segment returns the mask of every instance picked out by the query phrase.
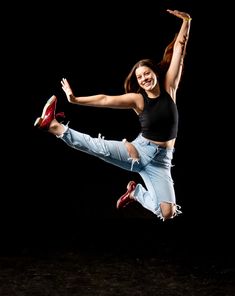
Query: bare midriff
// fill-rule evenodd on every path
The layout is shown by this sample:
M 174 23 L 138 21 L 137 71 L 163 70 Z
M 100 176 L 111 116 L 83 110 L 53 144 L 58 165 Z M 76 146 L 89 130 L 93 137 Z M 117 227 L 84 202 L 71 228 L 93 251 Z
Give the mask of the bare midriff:
M 159 146 L 165 148 L 170 148 L 168 149 L 173 148 L 174 148 L 175 143 L 176 139 L 168 140 L 170 141 L 161 142 L 155 141 L 148 139 L 146 139 L 153 143 L 159 145 Z

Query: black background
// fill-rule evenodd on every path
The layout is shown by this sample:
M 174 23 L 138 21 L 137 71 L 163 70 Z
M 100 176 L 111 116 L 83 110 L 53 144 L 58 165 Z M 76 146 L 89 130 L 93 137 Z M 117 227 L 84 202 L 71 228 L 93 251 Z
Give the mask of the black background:
M 214 2 L 206 12 L 205 6 L 188 0 L 173 1 L 138 2 L 116 1 L 48 3 L 43 1 L 30 3 L 7 3 L 2 11 L 1 50 L 1 187 L 0 210 L 0 296 L 39 295 L 124 295 L 234 295 L 234 251 L 233 168 L 232 135 L 231 97 L 227 92 L 229 75 L 224 75 L 221 65 L 230 65 L 231 50 L 219 29 L 223 5 L 226 9 L 226 16 L 230 7 L 220 2 L 217 14 Z M 67 77 L 76 95 L 87 95 L 100 93 L 115 94 L 123 93 L 123 81 L 135 62 L 143 58 L 161 59 L 164 49 L 180 28 L 180 21 L 166 12 L 167 8 L 187 11 L 193 17 L 185 62 L 184 71 L 177 95 L 177 103 L 180 117 L 178 138 L 176 144 L 172 172 L 175 183 L 177 203 L 182 206 L 183 214 L 164 223 L 137 203 L 117 212 L 115 207 L 117 199 L 125 192 L 127 183 L 132 179 L 142 182 L 139 176 L 113 166 L 93 157 L 74 150 L 52 135 L 38 130 L 33 126 L 35 119 L 40 116 L 45 102 L 53 94 L 58 97 L 57 112 L 64 111 L 70 127 L 96 137 L 100 132 L 106 139 L 131 140 L 137 135 L 139 128 L 138 119 L 133 111 L 96 108 L 68 104 L 60 83 L 62 77 Z M 231 18 L 226 17 L 226 31 Z M 221 46 L 226 52 L 220 51 Z
M 129 4 L 120 2 L 76 4 L 68 3 L 51 7 L 46 3 L 41 2 L 32 6 L 14 6 L 13 24 L 8 30 L 6 46 L 7 55 L 6 62 L 8 66 L 4 74 L 7 81 L 2 91 L 3 101 L 6 105 L 2 123 L 2 168 L 1 221 L 2 249 L 10 251 L 33 247 L 42 247 L 75 244 L 86 246 L 86 242 L 102 243 L 122 241 L 125 237 L 143 240 L 150 237 L 156 243 L 160 240 L 169 241 L 169 245 L 186 245 L 187 250 L 222 256 L 233 253 L 231 208 L 228 209 L 228 189 L 223 182 L 228 170 L 221 168 L 224 154 L 220 156 L 221 146 L 216 145 L 212 128 L 215 115 L 211 105 L 212 98 L 208 97 L 201 92 L 195 74 L 200 58 L 200 43 L 196 46 L 196 34 L 200 16 L 194 9 L 193 1 L 159 1 L 152 3 Z M 94 136 L 100 133 L 107 139 L 133 139 L 138 133 L 138 119 L 132 111 L 94 108 L 77 106 L 69 104 L 61 88 L 60 80 L 63 76 L 68 79 L 76 95 L 87 95 L 100 93 L 119 94 L 123 92 L 123 82 L 130 69 L 137 60 L 144 58 L 161 59 L 165 47 L 179 29 L 180 21 L 166 12 L 167 8 L 188 11 L 193 18 L 182 80 L 178 89 L 177 100 L 180 117 L 179 133 L 172 172 L 175 183 L 177 201 L 182 207 L 183 215 L 164 223 L 136 204 L 122 211 L 115 210 L 116 199 L 126 190 L 126 185 L 130 179 L 140 180 L 138 176 L 109 165 L 95 158 L 72 149 L 56 138 L 33 127 L 34 121 L 41 113 L 46 100 L 53 94 L 58 96 L 58 111 L 64 111 L 71 127 Z M 200 82 L 203 87 L 203 79 Z

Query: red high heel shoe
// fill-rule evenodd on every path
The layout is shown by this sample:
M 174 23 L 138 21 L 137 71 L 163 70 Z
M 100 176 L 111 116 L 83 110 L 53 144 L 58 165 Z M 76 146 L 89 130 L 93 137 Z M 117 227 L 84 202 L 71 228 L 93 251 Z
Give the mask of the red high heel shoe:
M 53 95 L 47 102 L 44 107 L 43 110 L 41 117 L 38 117 L 35 122 L 34 125 L 41 129 L 48 130 L 50 126 L 51 121 L 56 118 L 59 117 L 65 117 L 64 113 L 63 112 L 55 114 L 57 99 L 57 97 Z
M 117 209 L 125 207 L 130 203 L 136 200 L 132 198 L 131 199 L 130 195 L 132 191 L 136 188 L 136 183 L 134 181 L 130 181 L 127 186 L 127 192 L 121 196 L 118 200 L 116 205 Z

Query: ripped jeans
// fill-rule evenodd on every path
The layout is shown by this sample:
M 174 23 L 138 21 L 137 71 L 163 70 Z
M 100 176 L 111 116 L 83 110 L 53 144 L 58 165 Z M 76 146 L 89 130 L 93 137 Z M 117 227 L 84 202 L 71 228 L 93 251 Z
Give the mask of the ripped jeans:
M 181 213 L 180 208 L 176 203 L 174 184 L 171 175 L 171 171 L 174 148 L 163 148 L 158 145 L 151 142 L 145 138 L 140 134 L 131 142 L 138 152 L 138 157 L 134 158 L 130 156 L 127 147 L 125 138 L 123 141 L 105 140 L 104 137 L 99 136 L 95 138 L 83 133 L 81 133 L 72 129 L 65 125 L 65 133 L 57 137 L 63 140 L 68 145 L 73 148 L 97 157 L 107 162 L 126 170 L 135 172 L 140 174 L 146 186 L 147 190 L 140 184 L 137 185 L 133 193 L 135 200 L 139 202 L 142 206 L 158 216 L 161 219 L 163 219 L 160 206 L 160 202 L 168 202 L 176 205 L 176 211 L 175 216 Z

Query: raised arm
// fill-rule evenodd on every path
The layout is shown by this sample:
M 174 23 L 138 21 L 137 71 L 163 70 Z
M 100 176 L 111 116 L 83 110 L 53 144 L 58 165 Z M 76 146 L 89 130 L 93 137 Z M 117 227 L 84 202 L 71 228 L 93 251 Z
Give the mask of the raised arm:
M 191 22 L 191 18 L 189 14 L 187 13 L 176 10 L 166 10 L 170 13 L 176 16 L 177 17 L 182 19 L 182 23 L 181 27 L 174 44 L 172 57 L 165 79 L 165 86 L 166 90 L 170 93 L 173 99 L 176 100 L 176 93 L 181 78 L 184 61 L 185 54 L 186 52 L 186 48 L 189 36 L 190 26 Z
M 116 108 L 125 109 L 133 109 L 135 110 L 139 100 L 141 99 L 140 94 L 130 93 L 125 94 L 121 95 L 110 96 L 110 95 L 101 94 L 89 96 L 76 97 L 74 95 L 69 83 L 68 83 L 67 79 L 64 78 L 61 80 L 62 88 L 64 91 L 69 102 L 74 104 L 90 106 L 97 107 Z

